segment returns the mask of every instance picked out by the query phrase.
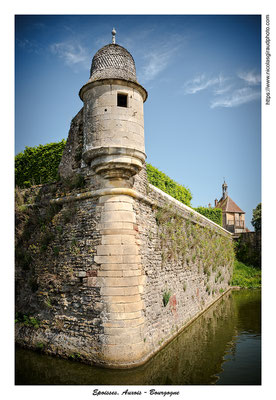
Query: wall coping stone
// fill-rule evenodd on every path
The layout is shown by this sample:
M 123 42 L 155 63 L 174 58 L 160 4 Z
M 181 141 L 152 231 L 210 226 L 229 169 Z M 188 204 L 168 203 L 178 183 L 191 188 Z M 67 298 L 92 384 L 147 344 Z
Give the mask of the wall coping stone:
M 194 214 L 195 215 L 212 225 L 213 225 L 229 235 L 230 237 L 233 236 L 232 233 L 228 231 L 203 215 L 199 213 L 190 207 L 179 201 L 174 198 L 168 194 L 164 192 L 158 188 L 150 184 L 149 185 L 149 186 L 151 190 L 156 192 L 166 199 L 173 203 L 184 210 Z
M 130 188 L 103 188 L 97 190 L 89 191 L 67 196 L 55 198 L 50 200 L 50 204 L 63 204 L 69 202 L 81 200 L 85 200 L 94 197 L 99 197 L 109 195 L 126 195 L 134 198 L 152 206 L 158 207 L 158 200 L 154 201 L 135 190 Z M 233 234 L 214 222 L 203 215 L 199 213 L 190 207 L 179 201 L 174 198 L 151 184 L 149 184 L 149 187 L 152 191 L 157 193 L 161 196 L 166 200 L 174 204 L 179 208 L 193 214 L 197 217 L 211 225 L 219 229 L 230 237 L 234 236 Z M 39 206 L 39 204 L 29 204 L 28 207 Z
M 75 195 L 60 197 L 55 199 L 51 199 L 49 203 L 55 203 L 60 204 L 73 201 L 80 200 L 85 200 L 92 197 L 97 197 L 109 195 L 127 195 L 137 199 L 145 202 L 151 205 L 152 205 L 156 204 L 151 200 L 137 191 L 133 189 L 127 188 L 102 188 L 104 189 L 99 189 L 97 190 L 80 193 L 79 193 Z

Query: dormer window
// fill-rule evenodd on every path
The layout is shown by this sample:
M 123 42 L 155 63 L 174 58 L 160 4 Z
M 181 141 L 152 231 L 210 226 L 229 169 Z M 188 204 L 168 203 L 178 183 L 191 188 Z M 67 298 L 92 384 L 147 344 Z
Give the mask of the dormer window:
M 127 94 L 119 93 L 117 93 L 117 106 L 122 107 L 127 107 Z

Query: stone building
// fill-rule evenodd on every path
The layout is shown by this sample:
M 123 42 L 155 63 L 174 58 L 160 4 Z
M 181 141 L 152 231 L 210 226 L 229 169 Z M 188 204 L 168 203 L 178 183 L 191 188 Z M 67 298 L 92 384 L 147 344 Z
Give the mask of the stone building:
M 116 42 L 114 29 L 112 43 L 101 48 L 93 57 L 89 80 L 79 91 L 84 106 L 72 120 L 67 142 L 59 168 L 60 181 L 50 185 L 27 189 L 24 194 L 24 203 L 19 210 L 26 209 L 29 215 L 18 214 L 16 264 L 16 311 L 22 315 L 28 315 L 38 321 L 35 327 L 20 321 L 16 324 L 16 342 L 32 349 L 43 348 L 43 352 L 111 368 L 130 368 L 143 364 L 161 349 L 198 316 L 230 289 L 234 255 L 231 234 L 220 226 L 148 183 L 145 160 L 143 104 L 147 98 L 147 91 L 137 82 L 134 60 L 130 53 Z M 79 176 L 83 186 L 71 185 Z
M 247 232 L 247 228 L 245 226 L 245 212 L 238 207 L 238 205 L 232 200 L 228 194 L 228 186 L 225 181 L 222 185 L 222 196 L 220 200 L 215 199 L 215 208 L 222 208 L 223 228 L 234 234 L 239 234 L 245 232 Z

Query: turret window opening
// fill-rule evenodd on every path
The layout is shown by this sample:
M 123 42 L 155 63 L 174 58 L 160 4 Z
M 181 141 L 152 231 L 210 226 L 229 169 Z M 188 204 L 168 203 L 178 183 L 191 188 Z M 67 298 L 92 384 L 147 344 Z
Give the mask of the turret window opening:
M 117 93 L 117 106 L 122 107 L 127 107 L 127 96 L 128 98 L 127 94 L 119 93 Z

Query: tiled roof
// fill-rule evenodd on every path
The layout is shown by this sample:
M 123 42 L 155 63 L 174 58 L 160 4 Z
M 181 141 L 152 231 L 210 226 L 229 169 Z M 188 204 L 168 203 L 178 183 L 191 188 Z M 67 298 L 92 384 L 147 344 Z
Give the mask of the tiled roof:
M 108 44 L 97 51 L 93 58 L 92 63 L 89 82 L 91 82 L 103 79 L 125 79 L 130 81 L 137 82 L 136 77 L 136 71 L 135 64 L 134 60 L 132 56 L 126 49 L 121 46 L 117 44 Z
M 225 199 L 221 198 L 218 203 L 217 202 L 216 208 L 220 208 L 225 212 L 230 212 L 241 213 L 245 214 L 245 212 L 241 210 L 233 200 L 228 196 Z

